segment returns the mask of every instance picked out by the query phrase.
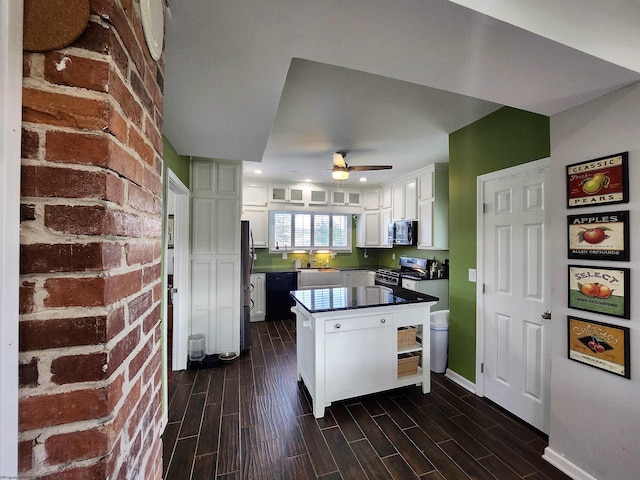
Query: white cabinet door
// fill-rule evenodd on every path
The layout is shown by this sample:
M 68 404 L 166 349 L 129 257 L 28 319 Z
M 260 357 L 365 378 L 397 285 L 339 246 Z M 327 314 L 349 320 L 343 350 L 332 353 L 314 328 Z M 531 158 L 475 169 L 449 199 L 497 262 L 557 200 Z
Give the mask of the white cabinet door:
M 311 189 L 309 193 L 310 194 L 308 203 L 311 205 L 324 205 L 328 204 L 328 190 Z
M 368 271 L 364 270 L 355 270 L 357 271 L 353 271 L 352 282 L 352 286 L 361 287 L 365 287 L 367 284 L 367 277 Z
M 392 188 L 390 187 L 385 187 L 381 190 L 380 195 L 380 207 L 381 209 L 390 208 L 392 207 Z
M 366 190 L 363 194 L 363 206 L 364 210 L 377 210 L 380 208 L 380 204 L 379 191 L 377 190 Z
M 404 187 L 401 183 L 392 187 L 392 220 L 404 220 Z
M 325 336 L 325 350 L 326 378 L 332 379 L 326 383 L 326 396 L 329 400 L 354 396 L 351 392 L 355 390 L 362 391 L 375 391 L 377 386 L 391 384 L 396 379 L 396 342 L 395 327 L 389 326 L 327 334 Z M 358 346 L 367 346 L 359 349 Z
M 251 287 L 252 285 L 251 298 L 252 302 L 251 307 L 251 321 L 263 321 L 265 318 L 265 286 L 266 274 L 260 272 L 260 274 L 251 274 Z
M 332 205 L 341 206 L 361 206 L 361 194 L 359 191 L 343 190 L 335 190 L 331 192 L 331 201 Z
M 272 186 L 270 188 L 269 201 L 273 203 L 298 203 L 302 204 L 304 201 L 304 192 L 301 188 Z
M 389 225 L 392 221 L 392 217 L 391 208 L 389 208 L 380 210 L 380 247 L 391 247 L 392 245 L 388 238 L 389 232 Z
M 417 201 L 416 180 L 412 180 L 404 184 L 404 219 L 408 220 L 412 220 L 417 219 Z
M 363 214 L 365 224 L 364 233 L 364 247 L 376 247 L 380 245 L 380 236 L 379 211 L 368 211 Z
M 264 185 L 245 185 L 243 188 L 243 205 L 255 206 L 259 206 L 266 207 L 267 203 L 268 196 L 267 187 Z
M 434 194 L 434 173 L 433 169 L 429 169 L 423 173 L 418 176 L 418 200 L 424 200 L 433 198 Z
M 268 212 L 266 208 L 255 207 L 255 208 L 248 207 L 243 208 L 242 220 L 248 220 L 250 224 L 254 247 L 259 248 L 264 248 L 268 247 Z
M 397 184 L 392 186 L 392 212 L 393 220 L 415 220 L 417 217 L 417 204 L 416 179 Z
M 433 246 L 433 215 L 434 199 L 419 202 L 418 207 L 418 247 L 424 248 Z

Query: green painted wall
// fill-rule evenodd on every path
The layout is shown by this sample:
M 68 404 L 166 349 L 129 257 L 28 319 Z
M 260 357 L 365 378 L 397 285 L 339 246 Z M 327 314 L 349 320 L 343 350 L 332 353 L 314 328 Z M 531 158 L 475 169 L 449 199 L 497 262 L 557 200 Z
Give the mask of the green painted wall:
M 173 147 L 167 138 L 163 136 L 163 159 L 165 168 L 170 168 L 177 176 L 181 180 L 185 186 L 189 187 L 190 185 L 189 181 L 190 175 L 190 160 L 188 156 L 178 155 Z
M 323 267 L 327 261 L 330 267 L 344 268 L 363 267 L 361 268 L 375 267 L 379 265 L 377 249 L 367 249 L 368 258 L 364 258 L 365 249 L 355 247 L 356 234 L 355 221 L 352 230 L 352 253 L 338 253 L 333 260 L 329 254 L 314 254 L 316 260 L 321 262 Z M 254 263 L 254 269 L 258 271 L 270 270 L 271 269 L 293 268 L 293 263 L 296 258 L 299 258 L 305 267 L 309 257 L 308 254 L 298 254 L 288 253 L 287 259 L 282 259 L 282 254 L 272 254 L 266 249 L 256 249 L 257 259 Z
M 449 203 L 450 293 L 449 368 L 475 383 L 476 319 L 476 284 L 468 281 L 468 269 L 476 267 L 476 198 L 477 176 L 546 157 L 550 155 L 549 117 L 505 107 L 451 134 L 449 138 Z

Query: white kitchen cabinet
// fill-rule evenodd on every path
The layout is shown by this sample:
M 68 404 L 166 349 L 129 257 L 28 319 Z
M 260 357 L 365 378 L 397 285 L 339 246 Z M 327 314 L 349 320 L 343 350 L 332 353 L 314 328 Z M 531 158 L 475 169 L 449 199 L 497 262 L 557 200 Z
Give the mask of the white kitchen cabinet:
M 391 208 L 380 209 L 380 247 L 391 248 L 392 244 L 389 240 L 389 225 L 392 221 L 392 213 Z
M 243 205 L 265 207 L 267 206 L 268 198 L 268 189 L 266 185 L 250 184 L 252 185 L 243 185 Z
M 328 190 L 314 188 L 309 191 L 309 195 L 308 204 L 311 205 L 328 205 Z
M 376 272 L 375 270 L 371 270 L 366 272 L 366 286 L 374 286 L 375 284 L 375 278 Z
M 347 287 L 362 287 L 366 286 L 367 282 L 367 270 L 342 270 L 342 286 Z
M 439 298 L 439 301 L 431 307 L 431 311 L 444 310 L 449 310 L 449 279 L 419 280 L 414 280 L 403 278 L 402 281 L 402 288 L 428 294 Z
M 333 190 L 331 193 L 331 204 L 335 206 L 346 206 L 357 207 L 361 206 L 362 198 L 361 200 L 362 195 L 360 191 L 350 190 Z
M 392 205 L 392 188 L 389 186 L 384 186 L 380 192 L 380 209 L 391 209 Z
M 380 197 L 379 193 L 381 193 L 376 189 L 368 189 L 363 192 L 363 208 L 365 211 L 370 210 L 379 210 L 380 206 Z
M 448 178 L 448 164 L 433 164 L 418 174 L 418 181 L 425 193 L 418 201 L 418 249 L 448 249 Z
M 401 220 L 417 220 L 417 203 L 416 180 L 412 179 L 392 186 L 392 216 L 394 221 Z
M 302 188 L 283 186 L 271 186 L 269 189 L 269 201 L 272 203 L 289 203 L 304 204 L 304 191 Z
M 266 280 L 266 273 L 257 273 L 251 275 L 251 305 L 250 316 L 251 322 L 263 321 L 265 320 L 266 306 L 265 288 Z
M 241 166 L 240 162 L 221 162 L 197 158 L 191 161 L 192 232 L 191 269 L 191 292 L 190 333 L 195 334 L 204 334 L 206 339 L 206 354 L 212 354 L 223 352 L 239 352 L 240 344 L 240 249 L 239 245 L 241 206 L 240 178 Z
M 434 168 L 429 168 L 422 173 L 417 177 L 418 187 L 417 197 L 418 201 L 425 200 L 433 198 L 434 194 L 433 188 L 434 180 Z
M 265 208 L 245 206 L 244 205 L 242 213 L 242 220 L 246 220 L 250 222 L 250 226 L 253 240 L 253 246 L 257 248 L 264 248 L 268 247 L 268 210 Z
M 430 392 L 430 377 L 429 304 L 396 304 L 392 306 L 311 313 L 297 302 L 294 310 L 296 314 L 296 333 L 298 377 L 302 379 L 311 396 L 314 417 L 319 418 L 324 416 L 325 407 L 336 401 L 409 385 L 421 385 L 423 394 Z M 407 346 L 399 346 L 399 332 L 407 327 L 415 327 L 422 343 L 414 342 Z M 401 360 L 408 355 L 419 355 L 419 364 L 412 374 L 402 375 L 399 368 Z M 377 295 L 382 289 L 375 287 L 364 287 Z
M 365 211 L 357 217 L 356 224 L 356 246 L 360 248 L 365 248 L 378 247 L 380 244 L 380 229 L 379 210 L 373 211 Z

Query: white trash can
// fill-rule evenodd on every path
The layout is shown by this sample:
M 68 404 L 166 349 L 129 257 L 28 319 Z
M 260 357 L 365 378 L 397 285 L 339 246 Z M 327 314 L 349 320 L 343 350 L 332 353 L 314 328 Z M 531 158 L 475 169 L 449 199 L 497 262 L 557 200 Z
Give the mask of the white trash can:
M 444 373 L 446 370 L 448 355 L 448 340 L 449 318 L 449 310 L 441 310 L 439 311 L 431 312 L 430 317 L 430 370 L 436 373 Z

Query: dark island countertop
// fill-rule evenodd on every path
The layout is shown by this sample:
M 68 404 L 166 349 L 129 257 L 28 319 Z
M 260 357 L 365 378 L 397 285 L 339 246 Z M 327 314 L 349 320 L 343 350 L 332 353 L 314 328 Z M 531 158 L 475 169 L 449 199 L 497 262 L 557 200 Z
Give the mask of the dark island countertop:
M 396 288 L 393 292 L 389 292 L 387 288 L 379 286 L 341 287 L 290 291 L 290 296 L 311 313 L 317 313 L 395 305 L 430 302 L 436 302 L 440 299 L 434 296 L 400 288 Z

